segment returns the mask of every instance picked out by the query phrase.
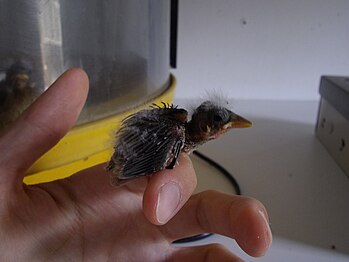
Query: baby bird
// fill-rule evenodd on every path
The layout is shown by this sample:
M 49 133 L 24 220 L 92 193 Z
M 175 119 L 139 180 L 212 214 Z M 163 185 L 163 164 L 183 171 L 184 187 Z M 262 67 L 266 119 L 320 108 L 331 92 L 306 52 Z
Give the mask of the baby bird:
M 210 140 L 215 139 L 229 130 L 233 128 L 242 128 L 252 126 L 251 122 L 236 114 L 226 108 L 211 101 L 205 101 L 195 109 L 189 122 L 188 119 L 188 112 L 184 109 L 163 103 L 163 107 L 155 105 L 150 109 L 143 110 L 131 115 L 123 120 L 121 128 L 117 133 L 117 141 L 115 147 L 115 151 L 112 156 L 106 169 L 112 172 L 112 184 L 117 185 L 121 185 L 129 181 L 138 177 L 150 175 L 165 168 L 170 169 L 175 167 L 180 151 L 189 154 L 196 149 L 200 145 Z
M 31 71 L 29 67 L 25 64 L 20 61 L 13 64 L 7 69 L 5 78 L 0 81 L 0 129 L 4 128 L 16 119 L 35 99 L 38 94 L 37 93 L 34 87 L 34 84 L 31 79 Z

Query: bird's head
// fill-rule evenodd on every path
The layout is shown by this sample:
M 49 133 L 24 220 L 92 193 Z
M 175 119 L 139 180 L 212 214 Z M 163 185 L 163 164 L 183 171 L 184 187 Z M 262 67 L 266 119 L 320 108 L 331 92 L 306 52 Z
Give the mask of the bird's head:
M 244 128 L 249 127 L 253 124 L 251 122 L 236 114 L 224 107 L 216 104 L 210 101 L 204 101 L 200 106 L 196 108 L 192 116 L 191 120 L 188 124 L 188 131 L 193 140 L 200 141 L 205 141 L 215 139 L 229 130 L 233 128 Z
M 24 63 L 20 61 L 13 64 L 6 72 L 6 79 L 7 81 L 12 87 L 15 91 L 22 91 L 26 89 L 30 84 L 30 77 L 31 71 L 29 68 L 29 66 Z

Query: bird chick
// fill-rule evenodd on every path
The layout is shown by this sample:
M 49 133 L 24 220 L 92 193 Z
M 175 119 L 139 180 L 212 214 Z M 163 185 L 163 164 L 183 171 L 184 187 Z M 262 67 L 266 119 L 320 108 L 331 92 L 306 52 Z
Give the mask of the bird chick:
M 18 117 L 35 99 L 37 95 L 33 82 L 31 80 L 31 71 L 27 65 L 20 61 L 13 64 L 7 69 L 5 78 L 0 82 L 0 129 L 6 127 Z
M 112 184 L 117 185 L 121 185 L 135 178 L 150 175 L 165 168 L 172 169 L 176 165 L 180 151 L 189 154 L 200 145 L 210 140 L 217 138 L 232 128 L 240 128 L 252 126 L 251 122 L 236 114 L 226 108 L 211 101 L 205 101 L 198 107 L 194 111 L 189 122 L 188 119 L 188 112 L 184 109 L 163 103 L 163 107 L 154 105 L 153 108 L 143 110 L 131 115 L 123 120 L 121 128 L 117 133 L 117 141 L 115 147 L 115 151 L 112 156 L 106 169 L 112 172 Z

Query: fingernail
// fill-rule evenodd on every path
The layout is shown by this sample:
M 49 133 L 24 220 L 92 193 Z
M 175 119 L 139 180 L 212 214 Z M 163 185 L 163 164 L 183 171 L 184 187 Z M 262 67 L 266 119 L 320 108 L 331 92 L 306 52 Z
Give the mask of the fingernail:
M 177 208 L 180 202 L 181 198 L 181 192 L 177 183 L 173 182 L 169 182 L 161 187 L 159 192 L 158 195 L 158 200 L 156 212 L 157 219 L 159 223 L 164 224 L 170 219 Z
M 268 249 L 269 248 L 272 242 L 272 237 L 270 228 L 270 224 L 267 218 L 266 217 L 265 213 L 261 210 L 258 210 L 258 212 L 263 219 L 265 223 L 266 227 L 265 238 Z

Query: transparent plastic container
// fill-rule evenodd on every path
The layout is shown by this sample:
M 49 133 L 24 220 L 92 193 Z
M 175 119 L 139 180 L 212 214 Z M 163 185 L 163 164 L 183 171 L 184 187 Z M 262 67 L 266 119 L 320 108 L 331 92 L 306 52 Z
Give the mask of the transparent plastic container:
M 67 0 L 33 1 L 21 0 L 11 1 L 1 0 L 0 5 L 0 23 L 1 27 L 0 40 L 0 92 L 2 98 L 1 115 L 12 114 L 7 119 L 15 119 L 21 111 L 41 93 L 65 70 L 72 67 L 81 67 L 88 73 L 90 80 L 90 90 L 87 102 L 79 119 L 79 123 L 84 123 L 105 117 L 134 107 L 154 98 L 163 92 L 169 85 L 169 51 L 170 5 L 169 1 L 157 0 L 113 0 L 109 1 L 87 0 Z M 5 94 L 21 88 L 28 89 L 17 93 L 18 98 Z M 11 96 L 12 109 L 3 107 Z M 14 78 L 18 73 L 23 79 L 16 81 L 9 81 L 10 77 Z
M 108 160 L 113 148 L 111 136 L 119 126 L 122 118 L 154 101 L 172 102 L 174 79 L 169 73 L 170 53 L 170 0 L 111 0 L 107 1 L 89 0 L 38 0 L 34 1 L 20 0 L 0 0 L 0 129 L 6 126 L 17 118 L 21 112 L 54 82 L 58 76 L 70 67 L 82 67 L 87 73 L 90 80 L 90 89 L 86 104 L 74 129 L 50 151 L 37 161 L 27 173 L 35 178 L 28 178 L 28 183 L 44 182 L 66 176 L 85 168 Z

